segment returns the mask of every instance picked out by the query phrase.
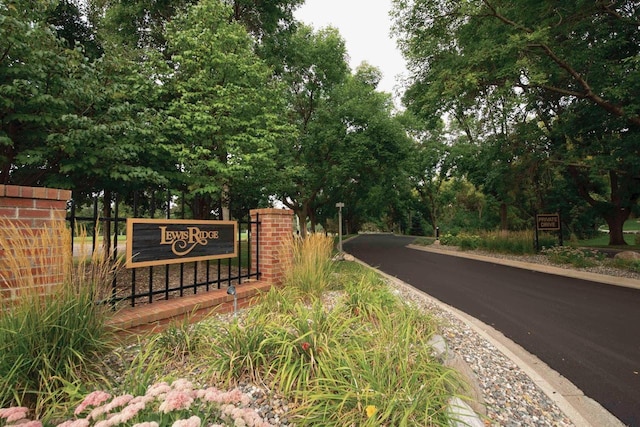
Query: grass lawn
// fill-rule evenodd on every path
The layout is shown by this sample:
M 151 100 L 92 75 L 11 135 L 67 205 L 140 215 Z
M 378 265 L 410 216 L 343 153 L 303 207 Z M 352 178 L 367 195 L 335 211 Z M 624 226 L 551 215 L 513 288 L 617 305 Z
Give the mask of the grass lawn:
M 630 219 L 625 222 L 624 226 L 624 230 L 627 231 L 640 231 L 640 220 L 638 219 Z
M 577 241 L 579 246 L 600 247 L 609 247 L 609 237 L 608 233 L 601 233 L 601 235 L 597 237 L 590 239 Z M 635 234 L 625 234 L 624 236 L 626 244 L 639 250 L 640 246 L 635 245 Z M 630 249 L 632 248 L 626 247 L 624 247 Z

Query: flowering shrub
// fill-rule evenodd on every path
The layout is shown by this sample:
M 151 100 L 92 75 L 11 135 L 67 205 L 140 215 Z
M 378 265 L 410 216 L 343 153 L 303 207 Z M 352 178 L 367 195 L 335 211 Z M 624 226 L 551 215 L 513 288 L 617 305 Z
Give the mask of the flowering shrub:
M 603 254 L 593 250 L 582 249 L 564 246 L 556 246 L 549 248 L 543 248 L 541 253 L 547 256 L 550 261 L 557 264 L 570 264 L 576 267 L 590 267 L 596 265 L 605 258 Z
M 134 396 L 126 394 L 113 397 L 104 391 L 95 391 L 86 396 L 74 412 L 74 418 L 60 423 L 57 427 L 109 427 L 124 424 L 135 427 L 200 427 L 201 425 L 213 427 L 233 426 L 238 427 L 268 427 L 272 425 L 263 420 L 255 410 L 247 407 L 251 398 L 239 390 L 221 391 L 214 387 L 203 389 L 194 389 L 193 384 L 185 379 L 179 379 L 170 384 L 166 382 L 156 383 L 149 387 L 143 396 Z M 0 427 L 18 426 L 25 427 L 42 427 L 41 421 L 32 421 L 27 418 L 28 408 L 22 407 L 0 408 Z

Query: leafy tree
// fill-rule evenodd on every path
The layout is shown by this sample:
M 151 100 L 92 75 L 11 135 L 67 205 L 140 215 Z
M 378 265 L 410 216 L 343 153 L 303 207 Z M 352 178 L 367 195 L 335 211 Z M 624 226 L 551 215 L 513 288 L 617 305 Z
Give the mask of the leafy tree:
M 58 37 L 66 42 L 68 48 L 73 49 L 77 45 L 81 46 L 85 55 L 91 59 L 97 59 L 105 52 L 98 41 L 94 29 L 84 17 L 79 7 L 71 1 L 67 0 L 60 0 L 55 8 L 48 17 L 47 22 L 54 26 Z
M 622 225 L 637 205 L 640 194 L 640 146 L 637 142 L 640 131 L 640 105 L 635 94 L 640 91 L 638 4 L 632 1 L 594 2 L 510 1 L 496 0 L 449 2 L 434 0 L 395 0 L 396 28 L 414 75 L 408 95 L 412 108 L 426 116 L 438 115 L 446 112 L 466 116 L 492 104 L 498 97 L 518 97 L 512 108 L 526 108 L 527 120 L 544 124 L 546 156 L 560 166 L 576 183 L 580 195 L 604 217 L 610 228 L 610 244 L 624 244 Z M 607 186 L 597 186 L 604 176 Z M 513 142 L 506 138 L 503 147 Z
M 308 217 L 313 217 L 313 205 L 320 194 L 326 181 L 327 162 L 323 161 L 329 154 L 332 142 L 320 138 L 312 132 L 329 131 L 321 126 L 314 127 L 313 123 L 317 119 L 318 111 L 327 100 L 332 89 L 345 80 L 348 74 L 344 42 L 337 31 L 331 28 L 314 32 L 310 27 L 302 26 L 289 37 L 281 48 L 280 53 L 282 60 L 281 78 L 290 90 L 287 99 L 289 111 L 288 119 L 297 130 L 297 139 L 290 144 L 280 146 L 278 157 L 279 185 L 276 193 L 286 206 L 293 210 L 302 223 L 302 234 L 306 234 L 306 222 Z
M 364 62 L 356 70 L 354 74 L 332 92 L 327 109 L 323 111 L 318 122 L 323 128 L 324 133 L 318 139 L 333 142 L 334 153 L 330 157 L 329 167 L 324 171 L 328 179 L 322 200 L 327 200 L 331 213 L 335 216 L 335 201 L 349 201 L 345 211 L 345 217 L 349 222 L 351 231 L 357 231 L 363 222 L 387 216 L 396 224 L 400 222 L 405 210 L 400 208 L 403 193 L 408 187 L 402 183 L 406 179 L 401 166 L 408 154 L 409 144 L 404 128 L 399 120 L 393 116 L 393 107 L 390 95 L 378 92 L 376 88 L 381 78 L 380 70 Z M 326 123 L 336 123 L 334 127 L 327 126 Z M 330 134 L 325 133 L 332 129 L 335 133 Z
M 438 226 L 443 206 L 441 195 L 443 185 L 449 178 L 453 168 L 451 150 L 444 136 L 444 122 L 437 123 L 434 129 L 427 129 L 424 122 L 419 121 L 411 112 L 407 111 L 403 116 L 403 122 L 413 141 L 412 153 L 407 160 L 407 166 L 409 170 L 409 178 L 414 192 L 417 196 L 426 218 L 431 224 L 434 233 Z
M 110 52 L 92 63 L 84 56 L 82 46 L 70 50 L 68 40 L 60 40 L 46 22 L 60 10 L 46 8 L 34 9 L 26 2 L 16 3 L 5 9 L 2 43 L 6 42 L 2 64 L 2 154 L 0 176 L 3 182 L 25 185 L 45 185 L 72 189 L 77 200 L 98 190 L 125 192 L 130 189 L 147 185 L 167 184 L 167 170 L 175 167 L 162 150 L 155 147 L 153 102 L 157 102 L 157 86 L 140 65 Z M 74 28 L 58 26 L 57 33 L 73 34 Z
M 28 185 L 42 184 L 43 178 L 56 167 L 50 164 L 45 142 L 50 131 L 61 126 L 61 117 L 72 110 L 67 98 L 79 89 L 73 78 L 84 69 L 83 58 L 78 52 L 66 49 L 46 22 L 47 15 L 51 10 L 46 2 L 30 1 L 19 1 L 3 2 L 0 6 L 0 183 L 6 184 L 10 183 Z
M 243 24 L 249 32 L 255 35 L 257 39 L 263 42 L 268 38 L 272 38 L 276 36 L 280 33 L 287 33 L 295 28 L 295 20 L 293 14 L 296 8 L 303 4 L 305 0 L 273 0 L 269 1 L 253 0 L 223 0 L 223 2 L 231 6 L 234 20 Z
M 167 104 L 164 112 L 166 127 L 164 146 L 169 150 L 182 171 L 182 179 L 190 194 L 195 196 L 192 207 L 195 216 L 206 218 L 228 206 L 235 190 L 252 185 L 264 190 L 275 170 L 274 159 L 277 145 L 288 138 L 292 130 L 285 122 L 284 106 L 277 101 L 283 98 L 281 87 L 272 77 L 271 70 L 253 52 L 251 38 L 243 26 L 228 20 L 230 10 L 217 0 L 205 0 L 190 9 L 187 13 L 178 15 L 170 25 L 167 35 L 167 53 L 171 58 L 159 72 Z
M 106 190 L 123 194 L 153 186 L 167 186 L 175 176 L 176 167 L 168 151 L 157 143 L 160 130 L 157 111 L 154 107 L 159 101 L 159 87 L 151 78 L 152 70 L 119 56 L 114 56 L 110 52 L 76 78 L 80 89 L 76 96 L 68 99 L 73 102 L 73 111 L 62 118 L 63 128 L 50 134 L 46 144 L 55 156 L 59 174 L 51 176 L 50 182 L 57 186 L 74 189 L 74 197 Z
M 123 46 L 132 52 L 142 48 L 161 49 L 165 47 L 165 35 L 166 25 L 180 12 L 185 10 L 191 5 L 198 2 L 194 0 L 87 0 L 87 14 L 90 21 L 98 29 L 99 37 L 104 43 L 115 46 Z

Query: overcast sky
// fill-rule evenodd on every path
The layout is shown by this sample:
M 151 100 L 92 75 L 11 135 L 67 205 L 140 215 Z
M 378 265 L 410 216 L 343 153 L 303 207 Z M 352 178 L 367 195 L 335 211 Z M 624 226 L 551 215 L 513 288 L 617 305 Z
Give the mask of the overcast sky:
M 345 40 L 352 70 L 356 68 L 361 62 L 365 61 L 382 70 L 383 77 L 377 89 L 397 95 L 398 76 L 406 76 L 405 62 L 396 46 L 396 42 L 390 37 L 391 20 L 388 13 L 391 7 L 391 0 L 306 0 L 304 5 L 299 8 L 295 14 L 297 19 L 317 29 L 329 26 L 336 27 Z

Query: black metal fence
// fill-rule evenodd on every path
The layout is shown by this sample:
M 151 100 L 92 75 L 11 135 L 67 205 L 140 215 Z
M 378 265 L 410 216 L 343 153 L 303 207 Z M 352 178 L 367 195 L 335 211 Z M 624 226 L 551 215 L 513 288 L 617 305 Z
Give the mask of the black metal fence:
M 259 278 L 260 273 L 259 250 L 259 220 L 252 222 L 248 214 L 245 221 L 238 221 L 238 254 L 236 258 L 188 262 L 127 269 L 123 267 L 118 269 L 112 279 L 110 295 L 100 303 L 108 303 L 114 306 L 125 304 L 132 307 L 142 304 L 149 304 L 159 300 L 166 300 L 237 285 L 251 278 Z M 126 226 L 126 217 L 120 216 L 120 202 L 117 195 L 110 197 L 102 194 L 93 198 L 91 207 L 84 206 L 81 213 L 72 199 L 67 204 L 67 217 L 72 235 L 71 243 L 74 256 L 85 256 L 97 250 L 107 251 L 114 261 L 122 259 L 126 253 L 126 237 L 124 233 Z M 163 212 L 166 219 L 172 219 L 171 205 L 171 196 L 168 192 L 164 209 L 155 209 L 152 202 L 147 206 L 145 218 L 154 218 L 157 211 Z M 139 217 L 138 207 L 139 197 L 135 195 L 132 206 L 127 206 L 133 217 Z M 256 259 L 252 267 L 251 250 L 253 244 Z M 184 219 L 184 206 L 178 218 Z M 253 223 L 255 234 L 251 235 Z

